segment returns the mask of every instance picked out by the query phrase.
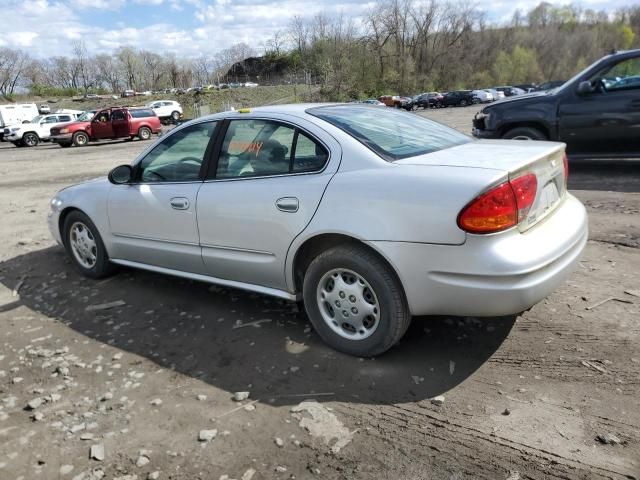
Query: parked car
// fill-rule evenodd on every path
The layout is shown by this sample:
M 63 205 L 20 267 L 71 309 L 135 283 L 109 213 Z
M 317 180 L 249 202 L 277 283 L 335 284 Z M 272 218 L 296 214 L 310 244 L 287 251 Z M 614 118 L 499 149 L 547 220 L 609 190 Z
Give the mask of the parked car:
M 153 109 L 155 113 L 161 120 L 168 119 L 175 123 L 180 120 L 183 114 L 183 110 L 179 102 L 168 100 L 159 100 L 147 104 L 146 107 Z
M 572 156 L 601 157 L 640 157 L 640 84 L 633 82 L 625 83 L 624 79 L 640 75 L 640 49 L 607 55 L 593 64 L 559 87 L 545 92 L 539 92 L 506 100 L 486 107 L 475 116 L 473 134 L 480 138 L 495 138 L 560 141 L 567 143 L 567 153 Z M 616 83 L 606 83 L 605 78 L 621 77 Z
M 522 84 L 518 84 L 513 86 L 523 91 L 523 93 L 529 93 L 533 91 L 537 91 L 538 86 L 534 83 L 526 83 Z
M 161 132 L 160 120 L 151 108 L 110 107 L 97 112 L 90 119 L 73 122 L 51 128 L 51 140 L 57 143 L 62 147 L 79 146 L 85 146 L 91 141 L 110 139 L 132 139 L 137 136 L 140 140 L 149 140 L 153 135 Z
M 489 88 L 483 90 L 489 93 L 491 93 L 495 101 L 505 98 L 504 92 Z
M 131 97 L 135 96 L 136 94 L 134 90 L 124 90 L 121 95 L 122 98 Z
M 536 91 L 544 91 L 548 90 L 562 86 L 565 82 L 564 80 L 557 80 L 555 81 L 551 81 L 545 82 L 539 85 L 536 89 Z
M 489 103 L 495 100 L 493 94 L 484 90 L 473 90 L 472 93 L 473 97 L 478 101 L 473 103 Z
M 520 95 L 526 93 L 522 89 L 512 86 L 501 86 L 497 87 L 493 87 L 493 89 L 500 91 L 504 93 L 505 97 Z
M 16 147 L 35 147 L 42 141 L 50 141 L 50 129 L 58 125 L 74 120 L 76 115 L 67 113 L 61 114 L 54 114 L 38 115 L 28 122 L 10 127 L 4 128 L 4 140 L 12 142 Z
M 63 245 L 76 268 L 91 279 L 111 274 L 118 264 L 252 291 L 292 301 L 303 300 L 306 312 L 319 335 L 334 348 L 360 357 L 384 353 L 401 339 L 414 315 L 491 316 L 513 314 L 526 310 L 552 292 L 576 265 L 587 240 L 586 208 L 567 191 L 563 144 L 531 142 L 483 143 L 428 119 L 391 109 L 380 109 L 355 104 L 273 106 L 222 113 L 197 119 L 174 129 L 131 162 L 117 167 L 107 177 L 60 190 L 52 200 L 48 224 L 54 238 Z
M 244 86 L 250 88 L 254 88 L 258 86 L 260 86 L 256 83 L 252 82 L 246 82 L 245 81 Z
M 443 97 L 441 93 L 435 92 L 430 92 L 417 95 L 414 99 L 414 103 L 416 108 L 420 107 L 425 109 L 428 108 L 439 108 L 443 107 Z
M 477 99 L 473 94 L 471 90 L 460 90 L 445 93 L 442 102 L 445 107 L 452 106 L 460 106 L 464 107 L 475 103 L 479 103 Z
M 378 102 L 379 101 L 387 106 L 397 108 L 401 108 L 407 110 L 412 110 L 414 107 L 413 102 L 413 98 L 409 97 L 394 95 L 385 95 L 378 98 Z
M 85 99 L 90 100 L 100 99 L 100 97 L 98 94 L 92 93 L 88 93 L 84 95 L 84 97 Z
M 12 126 L 21 124 L 24 122 L 28 122 L 39 114 L 38 108 L 32 102 L 27 104 L 14 104 L 0 105 L 0 140 L 5 142 L 4 136 L 5 128 Z
M 46 114 L 51 113 L 51 110 L 49 105 L 45 104 L 42 104 L 38 106 L 38 112 L 41 114 Z

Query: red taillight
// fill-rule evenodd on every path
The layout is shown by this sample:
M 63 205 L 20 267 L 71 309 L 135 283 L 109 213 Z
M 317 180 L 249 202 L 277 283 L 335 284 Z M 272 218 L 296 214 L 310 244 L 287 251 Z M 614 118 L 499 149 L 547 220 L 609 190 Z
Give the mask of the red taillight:
M 535 199 L 537 188 L 537 180 L 535 174 L 526 174 L 504 183 L 479 196 L 464 208 L 458 217 L 458 224 L 460 228 L 470 233 L 495 233 L 513 227 L 525 218 Z

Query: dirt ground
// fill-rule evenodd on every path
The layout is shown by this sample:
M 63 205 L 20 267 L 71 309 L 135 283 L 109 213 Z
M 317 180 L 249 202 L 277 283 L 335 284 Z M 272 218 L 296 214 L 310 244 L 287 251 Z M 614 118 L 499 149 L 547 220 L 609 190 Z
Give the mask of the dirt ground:
M 447 479 L 640 479 L 640 176 L 640 163 L 631 161 L 571 163 L 570 189 L 588 206 L 591 238 L 578 269 L 557 292 L 518 318 L 416 318 L 400 345 L 376 360 L 352 358 L 332 351 L 320 341 L 296 305 L 262 296 L 129 269 L 103 281 L 90 281 L 78 275 L 46 229 L 49 199 L 63 186 L 105 174 L 112 167 L 129 161 L 148 144 L 138 141 L 65 149 L 46 144 L 30 150 L 0 143 L 0 480 L 177 479 Z M 425 112 L 429 116 L 468 132 L 475 107 Z M 234 402 L 233 394 L 247 390 L 249 398 Z M 443 402 L 430 400 L 442 394 Z

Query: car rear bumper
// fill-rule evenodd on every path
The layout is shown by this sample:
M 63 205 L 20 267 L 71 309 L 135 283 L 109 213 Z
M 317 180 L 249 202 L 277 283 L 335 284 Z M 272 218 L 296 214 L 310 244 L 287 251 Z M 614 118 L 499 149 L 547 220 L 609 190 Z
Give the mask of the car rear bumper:
M 588 224 L 585 207 L 574 197 L 568 194 L 554 213 L 524 233 L 514 229 L 494 235 L 468 235 L 464 245 L 454 246 L 393 242 L 370 242 L 395 268 L 404 287 L 410 310 L 413 315 L 499 316 L 519 313 L 533 306 L 554 291 L 569 275 L 577 263 L 587 241 L 588 233 Z

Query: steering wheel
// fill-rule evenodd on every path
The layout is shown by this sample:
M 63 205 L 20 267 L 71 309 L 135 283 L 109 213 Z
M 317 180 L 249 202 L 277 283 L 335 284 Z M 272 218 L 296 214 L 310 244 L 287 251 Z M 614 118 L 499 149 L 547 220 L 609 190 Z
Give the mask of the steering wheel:
M 200 164 L 202 160 L 196 157 L 185 157 L 180 160 L 179 163 L 183 163 L 192 162 L 198 164 Z
M 143 176 L 146 176 L 146 174 L 152 174 L 159 178 L 161 181 L 165 181 L 166 179 L 166 177 L 165 177 L 159 173 L 153 170 L 146 170 L 143 172 Z
M 604 78 L 600 78 L 598 82 L 600 92 L 604 94 L 608 93 L 606 84 Z

